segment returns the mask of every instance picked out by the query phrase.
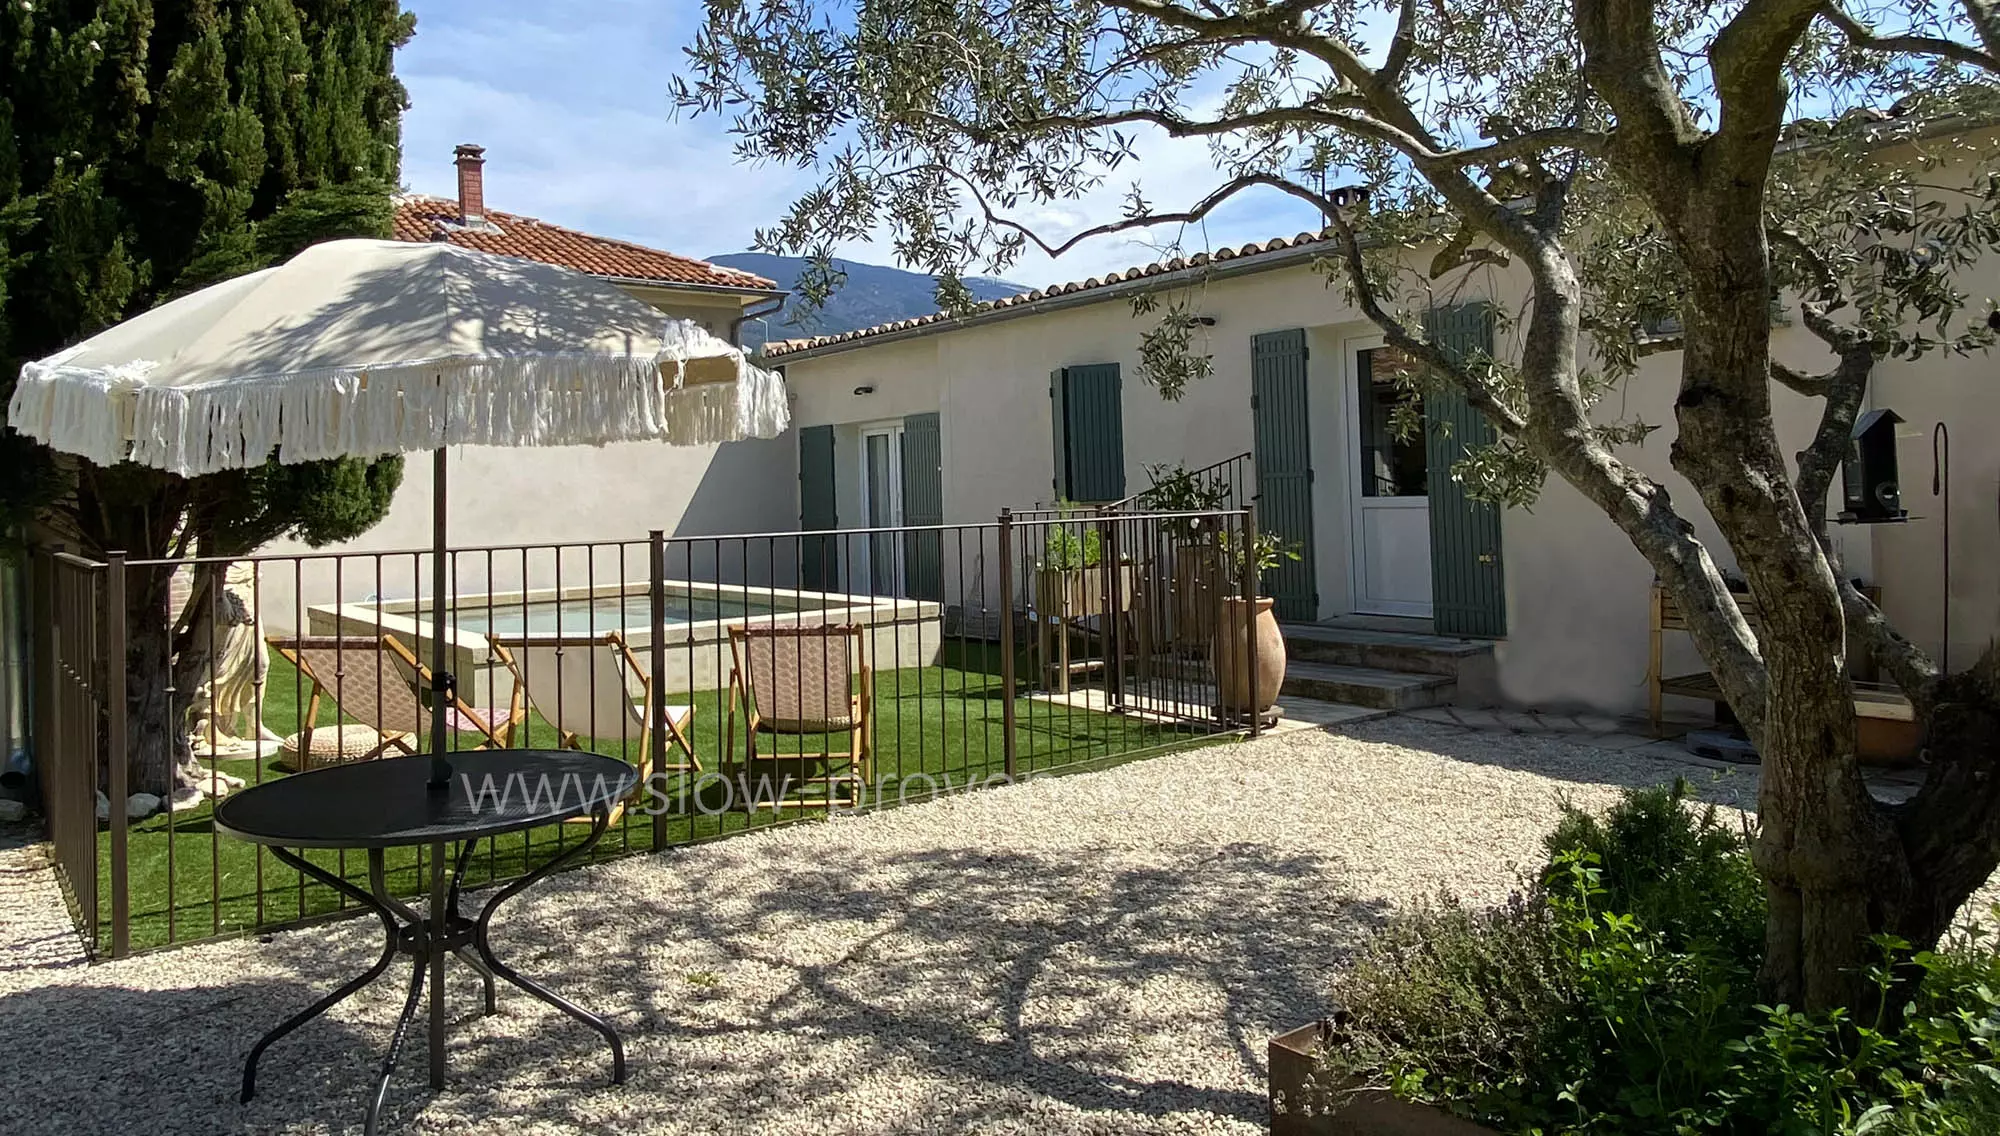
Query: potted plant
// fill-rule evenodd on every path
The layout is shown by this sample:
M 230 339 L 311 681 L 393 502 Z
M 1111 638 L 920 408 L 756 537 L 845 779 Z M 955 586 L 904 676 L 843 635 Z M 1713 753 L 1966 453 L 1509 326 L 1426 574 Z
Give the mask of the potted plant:
M 1106 611 L 1107 591 L 1103 568 L 1103 536 L 1097 524 L 1061 521 L 1049 525 L 1041 561 L 1036 570 L 1036 606 L 1042 617 L 1069 620 L 1102 615 Z M 1129 567 L 1122 565 L 1118 601 L 1120 611 L 1129 606 L 1133 590 Z
M 1214 640 L 1219 596 L 1228 590 L 1223 557 L 1215 542 L 1216 528 L 1212 517 L 1182 516 L 1160 522 L 1171 549 L 1172 641 L 1176 647 L 1208 649 Z M 1222 478 L 1198 476 L 1180 463 L 1147 466 L 1152 485 L 1147 494 L 1148 507 L 1162 513 L 1207 513 L 1223 508 L 1230 501 L 1234 487 Z
M 1287 663 L 1286 652 L 1270 598 L 1262 595 L 1260 587 L 1253 598 L 1230 596 L 1223 599 L 1221 625 L 1217 633 L 1213 656 L 1221 706 L 1225 716 L 1246 716 L 1254 712 L 1267 725 L 1279 717 L 1275 701 L 1282 684 Z M 1216 533 L 1216 545 L 1234 580 L 1244 578 L 1247 568 L 1254 569 L 1253 586 L 1263 573 L 1287 561 L 1301 560 L 1298 544 L 1285 542 L 1274 533 L 1260 533 L 1253 543 L 1239 533 Z

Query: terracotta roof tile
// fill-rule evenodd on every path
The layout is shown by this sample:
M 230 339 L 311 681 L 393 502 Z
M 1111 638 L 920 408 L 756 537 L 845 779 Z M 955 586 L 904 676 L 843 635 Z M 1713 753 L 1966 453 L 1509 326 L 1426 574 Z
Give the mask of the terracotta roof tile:
M 490 210 L 485 215 L 491 227 L 474 229 L 458 225 L 458 203 L 452 199 L 419 195 L 404 195 L 397 197 L 392 236 L 411 243 L 445 239 L 459 246 L 552 264 L 600 276 L 611 276 L 650 282 L 760 291 L 776 290 L 775 282 L 754 274 L 623 241 L 588 234 L 523 216 Z
M 1083 280 L 1060 283 L 972 306 L 970 316 L 1005 307 L 1029 305 L 1046 300 L 1152 276 L 1196 268 L 1209 264 L 1331 241 L 1334 234 L 1330 228 L 1320 233 L 1301 233 L 1289 239 L 1283 237 L 1179 257 Z M 942 311 L 913 320 L 901 320 L 858 330 L 823 336 L 770 342 L 763 349 L 768 358 L 862 339 L 912 327 L 954 321 L 958 318 Z

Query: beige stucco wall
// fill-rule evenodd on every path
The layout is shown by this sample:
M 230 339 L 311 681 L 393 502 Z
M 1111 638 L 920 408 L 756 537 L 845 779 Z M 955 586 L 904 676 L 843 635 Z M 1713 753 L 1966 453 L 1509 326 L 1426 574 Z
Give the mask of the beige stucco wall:
M 1138 339 L 1145 324 L 1122 298 L 787 362 L 801 424 L 848 423 L 921 409 L 942 409 L 946 520 L 970 523 L 1050 499 L 1053 460 L 1048 375 L 1061 366 L 1109 362 L 1121 364 L 1128 488 L 1141 490 L 1149 462 L 1208 464 L 1250 449 L 1249 379 L 1251 338 L 1260 331 L 1308 329 L 1308 409 L 1312 427 L 1316 561 L 1322 617 L 1349 607 L 1348 405 L 1343 393 L 1341 343 L 1373 330 L 1320 275 L 1304 265 L 1209 281 L 1197 296 L 1196 310 L 1217 322 L 1207 333 L 1216 373 L 1170 404 L 1138 380 Z M 2000 431 L 1999 358 L 1983 357 L 1879 365 L 1870 404 L 1891 406 L 1909 420 L 1901 449 L 1906 504 L 1922 518 L 1904 526 L 1840 527 L 1835 530 L 1849 573 L 1883 586 L 1887 610 L 1921 644 L 1937 646 L 1941 616 L 1939 507 L 1929 500 L 1929 428 L 1943 418 L 1953 429 L 1953 659 L 1963 662 L 2000 627 L 2000 583 L 1993 568 L 2000 551 L 2000 450 L 1988 441 Z M 1645 706 L 1650 568 L 1594 505 L 1556 478 L 1531 508 L 1504 512 L 1503 539 L 1510 632 L 1496 650 L 1500 696 L 1512 705 L 1632 712 Z M 1670 465 L 1679 355 L 1656 355 L 1600 408 L 1604 417 L 1638 418 L 1661 427 L 1643 446 L 1627 447 L 1619 455 L 1664 484 L 1727 572 L 1734 562 L 1692 489 Z M 1775 389 L 1776 421 L 1787 453 L 1803 448 L 1817 421 L 1818 403 Z M 1505 272 L 1485 269 L 1467 283 L 1458 299 L 1486 298 L 1517 311 L 1524 289 Z M 1777 330 L 1777 354 L 1802 366 L 1826 365 L 1827 354 L 1804 328 L 1788 325 Z M 1669 635 L 1668 673 L 1700 668 L 1686 637 Z M 1996 266 L 1969 283 L 1977 295 L 2000 291 Z M 877 387 L 866 399 L 850 393 L 862 383 Z

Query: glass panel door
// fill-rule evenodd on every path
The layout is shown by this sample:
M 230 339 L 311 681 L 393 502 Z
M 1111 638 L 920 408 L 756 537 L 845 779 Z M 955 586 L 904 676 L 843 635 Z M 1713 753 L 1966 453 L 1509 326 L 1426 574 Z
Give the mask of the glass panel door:
M 1376 339 L 1347 345 L 1347 360 L 1353 399 L 1354 482 L 1350 502 L 1353 515 L 1353 609 L 1360 613 L 1425 618 L 1432 614 L 1427 444 L 1422 425 L 1406 438 L 1398 438 L 1396 413 L 1409 397 L 1397 384 L 1395 374 L 1414 363 Z
M 901 429 L 897 427 L 865 431 L 863 438 L 864 523 L 871 529 L 893 528 L 903 524 L 901 495 Z M 876 595 L 897 596 L 902 595 L 902 558 L 900 533 L 872 533 L 868 538 L 871 591 Z

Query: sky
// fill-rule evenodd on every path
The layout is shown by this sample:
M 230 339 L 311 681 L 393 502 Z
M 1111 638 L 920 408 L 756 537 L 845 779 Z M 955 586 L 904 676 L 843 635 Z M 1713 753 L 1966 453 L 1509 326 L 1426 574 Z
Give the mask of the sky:
M 404 0 L 418 18 L 417 34 L 396 59 L 412 103 L 403 120 L 403 181 L 413 191 L 454 197 L 453 146 L 466 141 L 486 146 L 485 188 L 487 207 L 702 258 L 749 248 L 755 228 L 775 222 L 789 203 L 816 181 L 811 170 L 736 165 L 725 118 L 674 119 L 668 85 L 700 17 L 700 0 Z M 1177 235 L 1189 253 L 1318 228 L 1316 213 L 1283 194 L 1255 191 L 1219 209 L 1199 231 L 1164 226 L 1094 239 L 1053 261 L 1034 252 L 1003 273 L 1029 287 L 1075 280 L 1152 261 Z M 1184 209 L 1215 183 L 1203 142 L 1142 137 L 1137 174 L 1156 210 Z M 1061 208 L 1017 216 L 1048 235 L 1061 236 L 1117 216 L 1133 173 L 1123 171 L 1094 196 Z M 842 248 L 839 253 L 862 263 L 894 264 L 891 246 L 879 242 Z

